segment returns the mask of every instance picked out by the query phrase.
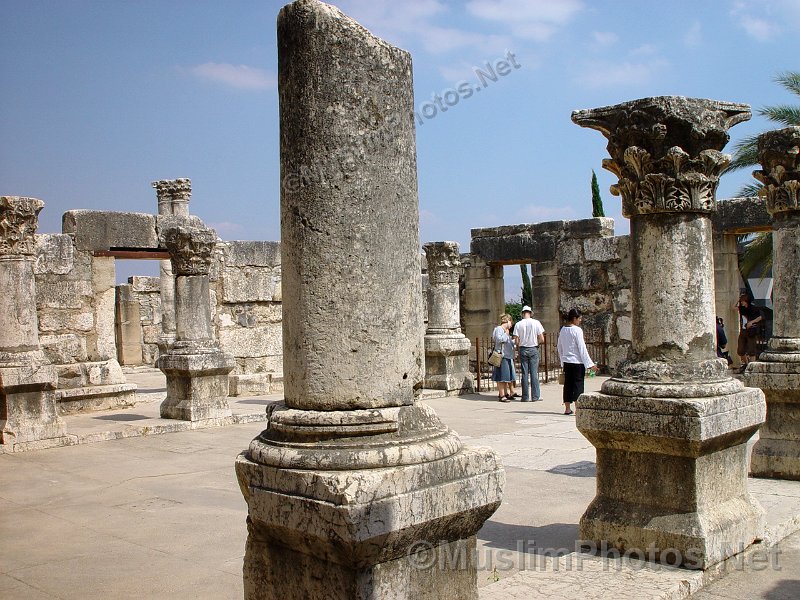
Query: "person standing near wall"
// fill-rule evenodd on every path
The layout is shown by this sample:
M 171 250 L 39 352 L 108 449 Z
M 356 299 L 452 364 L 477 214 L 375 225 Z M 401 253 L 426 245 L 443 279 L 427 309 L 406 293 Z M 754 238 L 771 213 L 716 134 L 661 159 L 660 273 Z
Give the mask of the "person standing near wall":
M 532 318 L 532 308 L 526 305 L 522 309 L 522 319 L 514 326 L 513 337 L 517 346 L 522 373 L 522 402 L 537 401 L 541 400 L 540 386 L 538 376 L 538 370 L 540 358 L 538 346 L 544 342 L 544 328 L 538 320 Z
M 748 294 L 741 294 L 737 306 L 740 318 L 740 330 L 737 342 L 737 353 L 742 363 L 740 372 L 744 372 L 748 363 L 752 361 L 756 360 L 757 350 L 757 338 L 759 331 L 759 324 L 764 321 L 763 315 L 758 307 L 754 306 Z
M 514 358 L 514 343 L 511 335 L 512 317 L 507 314 L 500 315 L 500 324 L 493 331 L 492 336 L 492 340 L 494 351 L 502 354 L 502 360 L 500 366 L 493 368 L 493 380 L 497 383 L 498 395 L 498 400 L 502 402 L 510 402 L 512 398 L 511 383 L 515 381 Z
M 572 405 L 584 391 L 584 379 L 587 369 L 597 372 L 597 367 L 589 355 L 586 346 L 582 329 L 580 325 L 582 321 L 582 315 L 578 309 L 572 307 L 567 316 L 567 323 L 559 332 L 557 348 L 564 375 L 563 400 L 565 409 L 564 414 L 569 415 L 573 414 Z

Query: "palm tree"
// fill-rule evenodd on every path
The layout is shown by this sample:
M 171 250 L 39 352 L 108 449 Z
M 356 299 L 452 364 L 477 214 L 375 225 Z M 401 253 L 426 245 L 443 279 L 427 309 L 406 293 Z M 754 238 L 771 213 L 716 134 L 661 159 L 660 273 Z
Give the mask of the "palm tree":
M 763 277 L 772 265 L 772 236 L 770 232 L 758 233 L 748 242 L 740 261 L 740 269 L 745 278 L 754 273 L 757 267 L 762 266 L 760 276 Z M 734 146 L 734 152 L 732 160 L 726 171 L 727 172 L 758 165 L 757 146 L 758 133 L 743 139 Z M 760 116 L 764 116 L 771 121 L 784 126 L 800 125 L 800 105 L 781 104 L 763 107 L 757 111 Z M 775 81 L 788 91 L 800 97 L 800 72 L 791 71 L 782 73 L 775 77 Z M 754 181 L 743 186 L 739 191 L 739 197 L 756 197 L 762 186 L 759 182 Z

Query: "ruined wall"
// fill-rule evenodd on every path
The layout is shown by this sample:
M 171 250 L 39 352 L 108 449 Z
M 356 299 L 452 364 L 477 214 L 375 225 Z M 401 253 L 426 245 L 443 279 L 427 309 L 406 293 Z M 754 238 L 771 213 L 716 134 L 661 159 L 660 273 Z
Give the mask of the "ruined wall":
M 36 285 L 36 302 L 41 345 L 47 357 L 54 365 L 58 374 L 57 400 L 63 402 L 59 406 L 60 412 L 71 412 L 70 403 L 77 410 L 125 404 L 132 400 L 132 387 L 127 385 L 118 361 L 113 327 L 115 294 L 114 259 L 97 257 L 76 247 L 72 236 L 63 234 L 42 234 L 36 236 L 36 261 L 34 269 Z M 78 400 L 92 398 L 79 406 Z
M 561 317 L 571 308 L 576 307 L 584 313 L 583 327 L 587 341 L 603 342 L 607 351 L 606 362 L 612 371 L 631 356 L 631 327 L 630 296 L 631 268 L 628 236 L 614 236 L 613 218 L 595 218 L 575 221 L 559 221 L 478 229 L 472 229 L 472 264 L 482 266 L 483 270 L 493 269 L 493 289 L 502 289 L 502 265 L 529 263 L 532 268 L 533 316 L 541 321 L 547 332 L 556 333 L 561 325 Z M 497 310 L 497 301 L 484 295 L 466 293 L 463 310 L 466 316 L 484 314 L 493 309 Z M 494 323 L 481 323 L 481 336 L 488 336 Z M 469 277 L 480 273 L 467 268 L 467 292 L 471 287 Z
M 238 364 L 230 375 L 230 395 L 241 395 L 282 392 L 283 371 L 280 244 L 276 242 L 255 241 L 218 242 L 210 276 L 214 327 L 223 351 L 233 354 Z
M 585 315 L 582 324 L 587 342 L 604 342 L 607 351 L 606 362 L 612 370 L 631 357 L 631 315 L 630 310 L 631 282 L 630 243 L 627 235 L 623 236 L 568 240 L 561 241 L 557 250 L 557 267 L 559 287 L 559 310 L 562 315 L 575 306 Z

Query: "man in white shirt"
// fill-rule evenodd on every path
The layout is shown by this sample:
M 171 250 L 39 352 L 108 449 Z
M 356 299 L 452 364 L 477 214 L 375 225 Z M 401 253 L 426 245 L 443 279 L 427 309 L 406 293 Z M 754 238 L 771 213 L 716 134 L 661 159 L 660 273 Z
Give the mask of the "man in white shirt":
M 538 376 L 538 369 L 540 358 L 538 346 L 544 342 L 544 328 L 538 320 L 532 318 L 532 308 L 526 305 L 522 309 L 522 319 L 515 325 L 513 333 L 514 340 L 518 348 L 518 352 L 522 373 L 522 402 L 535 401 L 541 400 L 540 386 Z

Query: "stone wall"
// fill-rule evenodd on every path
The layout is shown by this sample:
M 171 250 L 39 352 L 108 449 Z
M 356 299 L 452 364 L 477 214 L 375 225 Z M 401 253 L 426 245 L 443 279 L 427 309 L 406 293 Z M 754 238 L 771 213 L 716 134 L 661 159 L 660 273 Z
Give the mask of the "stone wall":
M 235 357 L 237 366 L 230 376 L 230 395 L 244 395 L 267 393 L 278 393 L 282 391 L 283 371 L 280 244 L 276 242 L 256 241 L 218 242 L 210 277 L 214 326 L 222 349 Z
M 587 342 L 602 342 L 606 348 L 606 362 L 612 371 L 631 356 L 631 315 L 630 311 L 631 283 L 631 272 L 629 236 L 564 240 L 557 249 L 557 265 L 559 288 L 559 311 L 563 314 L 573 307 L 577 308 L 585 315 L 582 324 Z
M 59 411 L 70 412 L 70 404 L 77 409 L 105 407 L 129 403 L 132 399 L 132 386 L 125 386 L 125 379 L 118 361 L 114 332 L 115 275 L 113 258 L 97 257 L 76 247 L 72 236 L 61 234 L 42 234 L 36 236 L 36 261 L 34 269 L 36 284 L 36 303 L 42 349 L 57 370 Z

